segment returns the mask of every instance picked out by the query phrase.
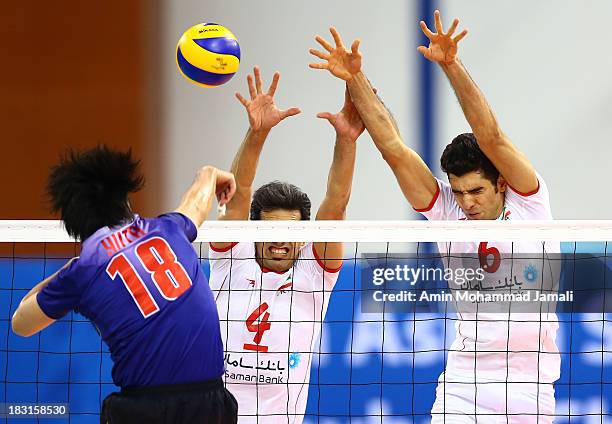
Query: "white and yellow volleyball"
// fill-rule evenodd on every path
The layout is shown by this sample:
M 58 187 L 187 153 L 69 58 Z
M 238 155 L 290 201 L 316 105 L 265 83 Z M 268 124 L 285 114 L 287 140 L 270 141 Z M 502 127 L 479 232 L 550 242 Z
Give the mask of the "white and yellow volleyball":
M 193 26 L 186 31 L 178 41 L 176 49 L 176 62 L 180 72 L 188 81 L 202 87 L 215 87 L 223 84 L 230 80 L 238 70 L 240 61 L 240 48 L 236 37 L 226 28 L 220 25 L 212 23 L 202 23 Z

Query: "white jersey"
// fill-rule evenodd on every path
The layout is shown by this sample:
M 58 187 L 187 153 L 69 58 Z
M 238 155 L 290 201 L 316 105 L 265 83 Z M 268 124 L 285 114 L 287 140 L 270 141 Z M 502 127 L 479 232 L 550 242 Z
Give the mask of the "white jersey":
M 312 354 L 315 343 L 318 339 L 330 296 L 338 277 L 338 270 L 326 270 L 316 254 L 313 243 L 308 243 L 303 246 L 293 267 L 284 273 L 278 273 L 261 268 L 255 258 L 255 243 L 236 243 L 224 251 L 216 251 L 210 247 L 209 258 L 211 268 L 210 285 L 216 299 L 221 325 L 221 333 L 225 349 L 226 370 L 224 380 L 228 389 L 237 398 L 239 406 L 239 423 L 302 423 L 307 403 Z
M 560 357 L 555 340 L 558 325 L 556 315 L 549 305 L 549 310 L 518 313 L 489 312 L 485 311 L 464 314 L 460 312 L 456 324 L 456 337 L 449 351 L 445 373 L 439 379 L 448 382 L 480 382 L 553 383 L 560 376 Z M 527 253 L 547 256 L 560 253 L 559 242 L 545 242 L 540 241 L 498 242 L 494 240 L 483 241 L 478 243 L 438 243 L 439 251 L 447 267 L 451 266 L 458 254 L 475 254 L 487 256 L 488 252 L 498 251 L 502 259 L 494 277 L 507 276 L 506 282 L 515 290 L 532 281 L 528 270 L 521 269 L 525 263 L 519 263 L 514 255 Z M 533 193 L 521 194 L 509 187 L 505 193 L 504 209 L 498 220 L 552 220 L 548 189 L 542 177 L 538 175 L 539 188 Z M 430 220 L 466 220 L 465 215 L 455 200 L 451 187 L 448 183 L 438 180 L 438 192 L 427 210 L 417 210 Z M 547 266 L 541 265 L 542 274 L 547 273 Z M 551 279 L 555 278 L 551 270 Z

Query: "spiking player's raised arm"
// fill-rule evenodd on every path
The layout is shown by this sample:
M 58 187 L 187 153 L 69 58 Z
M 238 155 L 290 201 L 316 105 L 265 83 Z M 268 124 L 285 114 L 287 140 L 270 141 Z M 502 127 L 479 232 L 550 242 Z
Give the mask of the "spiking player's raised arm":
M 77 311 L 92 322 L 109 348 L 113 363 L 112 380 L 122 391 L 108 395 L 101 406 L 100 423 L 118 423 L 191 424 L 195 422 L 213 422 L 227 424 L 236 422 L 238 405 L 221 381 L 224 368 L 219 318 L 211 290 L 192 244 L 197 237 L 198 229 L 209 213 L 215 194 L 222 204 L 231 200 L 235 190 L 234 175 L 209 166 L 201 168 L 175 211 L 152 218 L 143 218 L 132 211 L 128 196 L 142 187 L 144 181 L 138 170 L 139 161 L 132 158 L 131 152 L 119 152 L 100 146 L 85 152 L 70 151 L 53 169 L 48 180 L 48 191 L 54 210 L 58 211 L 68 233 L 81 243 L 81 255 L 69 262 L 59 271 L 35 286 L 22 300 L 12 319 L 13 331 L 22 337 L 35 334 L 72 311 Z

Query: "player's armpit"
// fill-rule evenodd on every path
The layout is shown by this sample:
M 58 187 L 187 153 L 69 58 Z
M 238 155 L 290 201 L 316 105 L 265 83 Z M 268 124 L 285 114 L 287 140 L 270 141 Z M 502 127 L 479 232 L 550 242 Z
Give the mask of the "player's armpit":
M 252 186 L 244 187 L 239 184 L 237 184 L 236 192 L 231 201 L 227 203 L 225 213 L 217 217 L 217 220 L 231 221 L 242 220 L 240 221 L 248 220 L 249 216 L 252 193 Z
M 15 334 L 24 337 L 28 337 L 41 331 L 56 321 L 49 317 L 43 312 L 38 303 L 36 296 L 31 296 L 23 301 L 19 306 L 12 318 L 12 329 Z
M 392 152 L 384 155 L 384 158 L 391 168 L 405 197 L 416 210 L 427 209 L 438 192 L 438 185 L 436 180 L 429 168 L 417 153 L 403 144 Z
M 221 253 L 229 251 L 232 248 L 238 243 L 236 242 L 211 242 L 209 245 L 211 249 L 217 252 Z
M 343 262 L 342 258 L 343 252 L 343 243 L 339 242 L 315 242 L 313 245 L 314 255 L 319 265 L 327 272 L 339 272 Z
M 503 177 L 508 185 L 515 191 L 519 193 L 532 193 L 538 190 L 539 185 L 537 176 L 535 170 L 527 158 L 504 134 L 489 140 L 482 137 L 477 139 L 480 148 L 493 164 Z

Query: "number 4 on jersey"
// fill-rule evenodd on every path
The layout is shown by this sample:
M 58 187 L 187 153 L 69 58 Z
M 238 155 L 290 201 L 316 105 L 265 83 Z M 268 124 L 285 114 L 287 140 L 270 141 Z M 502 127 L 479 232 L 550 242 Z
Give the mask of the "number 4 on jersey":
M 268 352 L 268 347 L 260 344 L 266 330 L 267 332 L 271 327 L 271 323 L 268 321 L 271 313 L 267 312 L 269 307 L 267 303 L 264 302 L 250 314 L 246 321 L 246 326 L 249 332 L 253 332 L 256 333 L 253 340 L 255 344 L 244 344 L 243 349 L 260 352 Z M 260 319 L 258 324 L 256 321 Z

